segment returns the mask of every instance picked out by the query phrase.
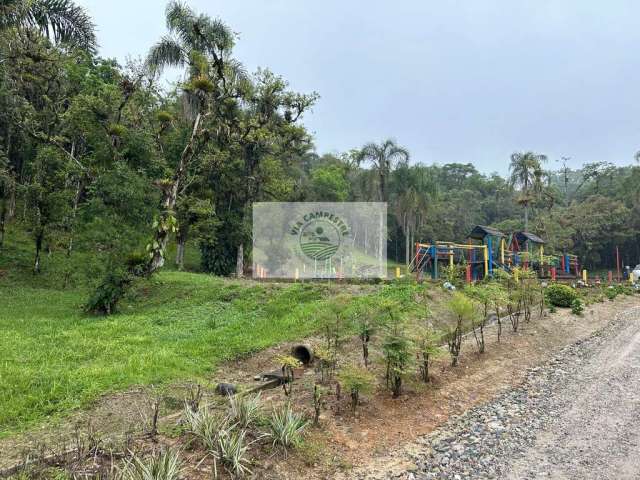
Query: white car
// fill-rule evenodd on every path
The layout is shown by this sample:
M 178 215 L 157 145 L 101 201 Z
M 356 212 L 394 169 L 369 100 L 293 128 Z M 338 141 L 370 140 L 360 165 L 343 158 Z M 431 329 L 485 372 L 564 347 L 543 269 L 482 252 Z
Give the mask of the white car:
M 632 272 L 635 283 L 636 282 L 640 283 L 640 264 L 638 265 L 636 265 Z

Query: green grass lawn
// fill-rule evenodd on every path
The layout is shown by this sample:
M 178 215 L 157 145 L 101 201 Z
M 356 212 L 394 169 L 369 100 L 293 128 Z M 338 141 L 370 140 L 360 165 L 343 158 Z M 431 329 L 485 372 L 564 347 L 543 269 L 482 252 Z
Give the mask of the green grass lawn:
M 82 313 L 81 306 L 87 296 L 87 291 L 26 286 L 24 282 L 0 281 L 0 352 L 0 437 L 87 406 L 102 394 L 125 389 L 134 385 L 163 384 L 182 379 L 209 381 L 220 362 L 283 342 L 307 336 L 319 330 L 318 312 L 334 301 L 337 288 L 321 284 L 259 284 L 249 281 L 226 280 L 202 274 L 164 271 L 148 283 L 138 286 L 135 296 L 123 300 L 120 313 L 109 317 L 91 317 Z M 393 295 L 408 302 L 413 286 L 399 284 L 385 287 L 365 287 L 366 293 L 354 297 L 354 302 L 376 302 Z
M 351 291 L 352 303 L 376 304 L 392 296 L 409 307 L 415 286 L 402 283 L 392 285 L 347 287 L 333 283 L 275 284 L 221 279 L 204 274 L 173 271 L 172 251 L 168 255 L 167 269 L 150 280 L 138 284 L 131 295 L 121 302 L 119 313 L 109 317 L 94 317 L 83 314 L 82 308 L 101 273 L 95 270 L 89 253 L 77 251 L 70 258 L 60 251 L 43 257 L 43 272 L 38 275 L 32 275 L 33 247 L 25 232 L 16 229 L 10 232 L 0 254 L 0 437 L 35 426 L 48 419 L 56 419 L 77 409 L 86 408 L 103 394 L 126 389 L 136 385 L 164 385 L 183 380 L 206 382 L 215 380 L 215 368 L 222 362 L 284 342 L 302 338 L 318 331 L 322 311 L 327 309 L 339 293 Z M 192 247 L 188 249 L 187 266 L 196 269 L 199 261 L 197 249 Z

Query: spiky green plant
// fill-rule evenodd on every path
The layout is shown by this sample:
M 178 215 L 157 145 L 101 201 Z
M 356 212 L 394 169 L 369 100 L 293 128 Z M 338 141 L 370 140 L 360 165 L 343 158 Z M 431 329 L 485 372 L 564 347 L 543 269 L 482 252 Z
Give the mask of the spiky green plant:
M 232 421 L 238 424 L 241 428 L 245 429 L 256 422 L 260 415 L 262 406 L 260 393 L 250 396 L 241 396 L 237 395 L 228 397 L 230 406 L 229 412 L 229 416 Z
M 302 442 L 304 430 L 309 422 L 300 414 L 293 411 L 289 402 L 280 408 L 274 410 L 268 421 L 269 433 L 267 434 L 271 437 L 274 446 L 280 445 L 286 450 L 291 447 L 298 447 Z
M 118 473 L 117 478 L 120 480 L 176 480 L 180 477 L 182 469 L 182 463 L 180 459 L 179 452 L 171 449 L 164 449 L 151 455 L 150 457 L 144 458 L 135 455 L 130 458 L 122 469 Z
M 236 430 L 237 423 L 225 429 L 219 430 L 217 438 L 216 449 L 212 452 L 216 462 L 220 462 L 230 474 L 236 477 L 242 477 L 252 472 L 248 469 L 249 460 L 247 454 L 248 448 L 250 444 L 246 443 L 246 430 Z
M 188 431 L 192 433 L 202 444 L 208 450 L 212 451 L 216 450 L 218 435 L 220 431 L 229 427 L 229 421 L 228 417 L 221 417 L 212 412 L 205 406 L 195 412 L 190 405 L 185 404 L 183 415 L 183 419 Z

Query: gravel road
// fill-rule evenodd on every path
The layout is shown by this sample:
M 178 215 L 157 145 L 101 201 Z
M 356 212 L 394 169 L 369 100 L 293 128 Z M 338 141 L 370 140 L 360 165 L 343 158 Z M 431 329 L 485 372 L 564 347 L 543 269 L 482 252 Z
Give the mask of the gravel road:
M 545 365 L 528 370 L 525 382 L 521 386 L 502 394 L 490 403 L 473 408 L 417 442 L 407 453 L 410 463 L 401 473 L 379 471 L 360 474 L 358 478 L 389 478 L 418 480 L 431 479 L 546 479 L 615 480 L 640 478 L 640 306 L 618 315 L 607 327 L 586 339 L 563 349 Z

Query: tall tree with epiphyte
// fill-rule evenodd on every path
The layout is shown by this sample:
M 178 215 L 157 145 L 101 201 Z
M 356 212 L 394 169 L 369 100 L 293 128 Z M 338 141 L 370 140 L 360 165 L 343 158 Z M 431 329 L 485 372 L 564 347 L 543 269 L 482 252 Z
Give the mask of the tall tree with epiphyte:
M 542 189 L 544 176 L 545 174 L 541 164 L 547 161 L 547 156 L 538 153 L 530 152 L 515 152 L 511 156 L 509 168 L 510 173 L 509 182 L 511 186 L 520 188 L 521 194 L 518 201 L 524 208 L 524 230 L 528 231 L 530 205 L 534 198 L 534 194 Z
M 241 64 L 230 56 L 235 42 L 235 34 L 221 20 L 212 18 L 204 14 L 197 14 L 189 7 L 179 2 L 171 1 L 166 8 L 166 22 L 169 33 L 151 48 L 146 61 L 148 68 L 155 74 L 159 74 L 163 68 L 170 66 L 186 68 L 182 86 L 182 98 L 183 120 L 190 132 L 180 154 L 171 177 L 157 182 L 157 186 L 161 189 L 161 211 L 155 223 L 152 242 L 148 245 L 149 259 L 146 273 L 150 274 L 164 265 L 166 248 L 171 233 L 175 232 L 177 226 L 175 211 L 177 200 L 194 160 L 203 150 L 209 141 L 224 134 L 228 127 L 222 118 L 222 110 L 229 107 L 229 103 L 235 103 L 246 83 L 246 76 Z

